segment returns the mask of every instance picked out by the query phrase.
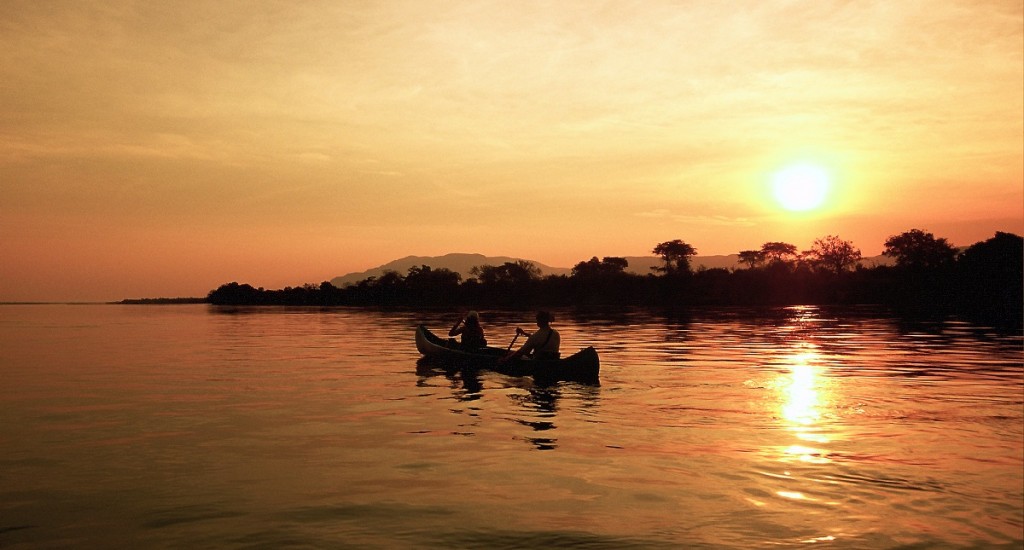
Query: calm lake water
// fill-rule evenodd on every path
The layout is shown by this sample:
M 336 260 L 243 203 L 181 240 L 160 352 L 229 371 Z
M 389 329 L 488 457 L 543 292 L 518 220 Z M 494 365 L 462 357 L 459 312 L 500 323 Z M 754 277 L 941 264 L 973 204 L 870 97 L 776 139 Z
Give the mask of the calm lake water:
M 444 333 L 457 314 L 273 308 L 218 309 L 205 306 L 0 306 L 0 547 L 291 548 L 782 548 L 1022 547 L 1024 540 L 1024 358 L 1021 336 L 951 319 L 910 323 L 876 311 L 803 307 L 768 310 L 703 310 L 673 317 L 638 311 L 615 314 L 556 312 L 564 353 L 594 344 L 602 358 L 600 386 L 567 383 L 546 387 L 492 373 L 464 377 L 418 364 L 412 335 L 418 322 Z M 517 326 L 530 327 L 531 313 L 481 312 L 491 344 L 507 345 Z

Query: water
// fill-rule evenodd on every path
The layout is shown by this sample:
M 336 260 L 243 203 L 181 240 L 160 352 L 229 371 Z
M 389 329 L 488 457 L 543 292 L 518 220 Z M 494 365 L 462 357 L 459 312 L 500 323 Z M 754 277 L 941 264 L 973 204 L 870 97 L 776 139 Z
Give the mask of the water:
M 52 306 L 0 306 L 0 547 L 295 548 L 535 548 L 774 548 L 1023 547 L 1024 537 L 1024 368 L 1021 336 L 951 319 L 913 323 L 869 310 L 794 308 L 761 311 L 707 310 L 669 317 L 636 310 L 617 314 L 557 312 L 564 352 L 593 344 L 603 358 L 600 387 L 568 383 L 547 387 L 492 373 L 466 377 L 418 364 L 412 329 L 421 322 L 444 333 L 455 314 L 303 309 L 214 309 L 203 306 Z M 531 314 L 483 312 L 490 342 L 510 341 L 516 325 L 528 327 Z

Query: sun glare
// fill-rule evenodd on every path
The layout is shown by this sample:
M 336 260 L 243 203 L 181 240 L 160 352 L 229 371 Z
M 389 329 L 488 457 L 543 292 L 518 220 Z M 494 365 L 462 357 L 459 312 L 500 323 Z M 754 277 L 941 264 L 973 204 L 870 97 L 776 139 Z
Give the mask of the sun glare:
M 787 167 L 775 173 L 772 179 L 772 188 L 775 198 L 783 208 L 792 211 L 807 211 L 820 207 L 824 202 L 828 193 L 830 184 L 829 177 L 826 171 L 818 166 L 807 164 L 800 164 Z

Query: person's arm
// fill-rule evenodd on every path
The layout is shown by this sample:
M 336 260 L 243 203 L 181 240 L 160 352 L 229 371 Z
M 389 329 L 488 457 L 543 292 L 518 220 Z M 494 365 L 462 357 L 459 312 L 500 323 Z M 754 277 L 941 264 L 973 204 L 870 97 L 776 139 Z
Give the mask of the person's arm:
M 460 325 L 464 322 L 464 318 L 460 316 L 449 332 L 449 337 L 453 337 L 460 334 L 464 331 L 464 327 L 460 328 Z
M 509 355 L 505 357 L 502 361 L 512 360 L 532 352 L 536 346 L 536 344 L 533 339 L 533 334 L 524 331 L 520 328 L 517 328 L 517 334 L 524 334 L 528 336 L 527 340 L 521 348 Z

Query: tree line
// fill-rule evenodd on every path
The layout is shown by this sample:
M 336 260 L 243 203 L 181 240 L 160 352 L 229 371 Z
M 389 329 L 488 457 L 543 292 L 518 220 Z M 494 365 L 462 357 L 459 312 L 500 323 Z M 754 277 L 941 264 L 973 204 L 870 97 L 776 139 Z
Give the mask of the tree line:
M 680 307 L 705 305 L 726 306 L 771 306 L 801 304 L 880 304 L 903 309 L 976 313 L 1019 321 L 1024 307 L 1024 237 L 1002 232 L 962 250 L 924 230 L 914 229 L 887 238 L 883 254 L 895 260 L 892 266 L 861 266 L 861 252 L 853 243 L 832 235 L 815 240 L 811 248 L 803 251 L 786 242 L 766 242 L 759 249 L 739 251 L 740 268 L 693 269 L 690 262 L 698 250 L 680 239 L 659 243 L 651 251 L 662 259 L 662 265 L 643 275 L 627 272 L 628 261 L 620 257 L 593 258 L 577 263 L 568 275 L 543 275 L 532 262 L 521 261 L 474 267 L 467 279 L 452 270 L 421 265 L 410 268 L 406 274 L 391 271 L 339 289 L 328 282 L 271 290 L 230 282 L 208 293 L 207 302 L 219 305 L 308 305 L 333 306 L 517 308 L 616 305 Z

